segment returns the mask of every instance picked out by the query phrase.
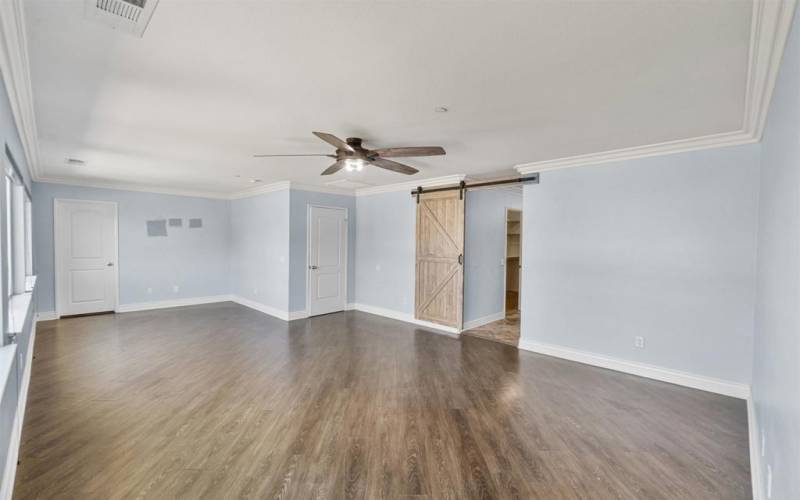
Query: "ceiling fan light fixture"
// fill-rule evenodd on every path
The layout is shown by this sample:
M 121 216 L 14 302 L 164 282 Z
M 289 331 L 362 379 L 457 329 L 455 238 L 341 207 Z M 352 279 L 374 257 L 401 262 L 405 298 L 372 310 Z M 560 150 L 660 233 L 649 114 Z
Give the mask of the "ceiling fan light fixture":
M 355 158 L 357 159 L 345 159 L 345 169 L 350 172 L 355 171 L 362 171 L 365 161 L 362 159 Z

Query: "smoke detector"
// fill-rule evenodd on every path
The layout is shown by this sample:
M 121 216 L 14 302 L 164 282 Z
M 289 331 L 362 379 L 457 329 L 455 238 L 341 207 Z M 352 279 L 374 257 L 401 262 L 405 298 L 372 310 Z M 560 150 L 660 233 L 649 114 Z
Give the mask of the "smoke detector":
M 135 36 L 142 37 L 148 25 L 159 0 L 84 0 L 84 15 L 86 19 Z

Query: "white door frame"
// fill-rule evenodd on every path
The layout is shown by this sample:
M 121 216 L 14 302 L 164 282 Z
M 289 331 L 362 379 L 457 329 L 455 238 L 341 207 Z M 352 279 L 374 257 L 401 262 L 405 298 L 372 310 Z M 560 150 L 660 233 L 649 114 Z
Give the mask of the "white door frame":
M 59 290 L 60 276 L 63 270 L 63 264 L 59 252 L 59 248 L 64 244 L 61 240 L 61 226 L 63 223 L 60 218 L 59 213 L 59 206 L 63 203 L 80 203 L 101 204 L 113 207 L 114 219 L 113 231 L 114 237 L 114 255 L 115 263 L 113 272 L 114 276 L 114 312 L 116 312 L 119 306 L 119 265 L 118 242 L 118 205 L 116 202 L 74 199 L 56 198 L 53 203 L 54 219 L 53 229 L 54 233 L 54 266 L 55 274 L 54 278 L 55 294 L 55 307 L 56 319 L 61 318 L 61 309 L 59 297 Z
M 311 297 L 311 281 L 310 270 L 311 230 L 312 226 L 311 219 L 311 207 L 327 209 L 344 211 L 344 246 L 345 250 L 344 259 L 344 281 L 345 301 L 344 310 L 347 310 L 349 302 L 347 295 L 349 282 L 348 284 L 349 243 L 348 239 L 349 233 L 349 210 L 345 207 L 332 206 L 313 203 L 307 203 L 307 226 L 306 263 L 305 267 L 306 277 L 305 281 L 306 287 L 306 295 L 305 316 L 309 317 L 311 309 L 310 307 Z

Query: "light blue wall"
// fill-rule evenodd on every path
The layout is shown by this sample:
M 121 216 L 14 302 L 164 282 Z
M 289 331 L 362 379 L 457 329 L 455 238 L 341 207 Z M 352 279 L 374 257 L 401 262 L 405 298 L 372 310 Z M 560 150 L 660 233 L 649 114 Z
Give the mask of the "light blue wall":
M 53 220 L 53 199 L 58 198 L 111 201 L 118 203 L 119 295 L 121 305 L 147 302 L 228 294 L 230 285 L 228 251 L 229 201 L 149 193 L 94 188 L 35 182 L 33 186 L 33 223 L 35 258 L 38 276 L 38 311 L 43 312 L 55 311 Z M 169 237 L 147 237 L 146 220 L 183 217 L 183 228 L 168 228 Z M 202 229 L 189 229 L 187 218 L 203 218 Z M 179 293 L 172 292 L 173 284 L 179 287 Z
M 464 299 L 464 322 L 503 313 L 505 309 L 505 248 L 506 208 L 522 209 L 522 190 L 492 189 L 468 191 L 466 196 L 465 219 L 465 254 Z
M 289 191 L 283 190 L 264 194 L 231 202 L 230 216 L 231 236 L 230 256 L 231 280 L 231 293 L 281 311 L 287 311 L 289 306 L 290 234 L 289 226 L 290 222 Z
M 356 303 L 414 315 L 415 253 L 416 206 L 413 198 L 408 191 L 403 191 L 363 196 L 356 198 L 356 207 L 358 215 L 357 225 L 356 252 L 358 263 L 356 270 Z
M 292 189 L 290 193 L 291 216 L 290 221 L 290 274 L 289 297 L 289 311 L 303 311 L 306 307 L 307 270 L 308 206 L 314 205 L 346 208 L 348 213 L 348 229 L 347 302 L 351 303 L 355 300 L 356 246 L 356 230 L 357 222 L 355 197 L 342 195 L 296 190 Z
M 796 16 L 783 59 L 761 148 L 761 180 L 758 243 L 758 276 L 752 393 L 760 433 L 764 432 L 765 453 L 761 461 L 762 492 L 765 499 L 767 466 L 771 465 L 773 476 L 772 499 L 800 499 L 800 351 L 800 10 Z
M 605 165 L 543 172 L 540 184 L 524 186 L 522 312 L 521 342 L 546 343 L 742 383 L 750 383 L 754 311 L 755 255 L 759 145 L 749 145 L 613 163 Z M 646 336 L 646 349 L 634 349 L 634 336 Z

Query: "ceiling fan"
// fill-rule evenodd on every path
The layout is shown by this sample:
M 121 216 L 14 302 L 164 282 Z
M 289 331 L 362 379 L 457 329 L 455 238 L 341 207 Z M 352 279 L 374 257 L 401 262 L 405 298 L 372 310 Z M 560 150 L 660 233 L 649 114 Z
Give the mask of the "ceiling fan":
M 410 166 L 386 158 L 389 157 L 415 157 L 445 155 L 445 151 L 442 147 L 436 146 L 401 147 L 393 148 L 365 149 L 362 145 L 362 139 L 354 137 L 348 138 L 344 141 L 331 134 L 322 132 L 313 132 L 314 135 L 336 148 L 335 154 L 255 154 L 255 158 L 270 157 L 285 157 L 318 156 L 336 158 L 336 162 L 321 173 L 321 175 L 331 175 L 344 168 L 349 171 L 361 171 L 365 165 L 370 165 L 396 172 L 411 175 L 416 174 L 418 170 Z

